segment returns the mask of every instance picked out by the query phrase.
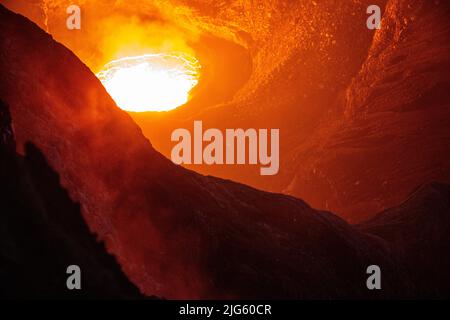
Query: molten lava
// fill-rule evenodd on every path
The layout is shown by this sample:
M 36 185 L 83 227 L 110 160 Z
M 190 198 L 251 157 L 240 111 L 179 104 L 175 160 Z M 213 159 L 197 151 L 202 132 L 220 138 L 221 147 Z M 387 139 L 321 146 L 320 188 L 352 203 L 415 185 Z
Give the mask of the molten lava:
M 192 88 L 197 85 L 199 77 L 199 70 L 200 66 L 198 60 L 191 56 L 179 53 L 171 54 L 159 53 L 123 58 L 109 62 L 104 67 L 97 75 L 110 95 L 121 109 L 128 111 L 142 112 L 143 111 L 165 111 L 173 109 L 186 103 L 190 98 L 189 94 Z

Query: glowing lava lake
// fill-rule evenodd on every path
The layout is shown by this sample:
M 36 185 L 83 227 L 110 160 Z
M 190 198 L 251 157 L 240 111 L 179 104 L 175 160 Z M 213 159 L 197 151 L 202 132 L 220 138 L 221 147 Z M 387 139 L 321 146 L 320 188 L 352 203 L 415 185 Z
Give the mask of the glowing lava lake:
M 146 111 L 166 111 L 174 109 L 186 103 L 190 98 L 190 91 L 198 84 L 200 64 L 197 59 L 187 54 L 173 53 L 169 54 L 163 53 L 157 53 L 121 58 L 107 63 L 97 75 L 100 80 L 108 92 L 120 108 L 127 111 L 141 112 Z

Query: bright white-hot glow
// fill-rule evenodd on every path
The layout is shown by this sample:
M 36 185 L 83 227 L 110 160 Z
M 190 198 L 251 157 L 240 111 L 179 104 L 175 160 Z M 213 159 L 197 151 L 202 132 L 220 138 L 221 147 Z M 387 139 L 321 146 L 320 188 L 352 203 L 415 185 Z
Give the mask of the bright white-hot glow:
M 165 111 L 173 109 L 186 103 L 189 99 L 189 94 L 192 88 L 196 86 L 198 82 L 200 65 L 198 61 L 194 58 L 185 54 L 148 54 L 140 56 L 128 57 L 112 61 L 105 65 L 102 71 L 96 74 L 108 92 L 120 108 L 127 111 L 133 111 L 137 112 L 148 111 Z

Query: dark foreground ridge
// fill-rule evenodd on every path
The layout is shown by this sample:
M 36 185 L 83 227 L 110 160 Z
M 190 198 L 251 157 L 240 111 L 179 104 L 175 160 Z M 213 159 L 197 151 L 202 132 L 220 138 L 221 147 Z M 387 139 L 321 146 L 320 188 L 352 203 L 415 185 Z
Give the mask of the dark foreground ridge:
M 0 102 L 0 218 L 0 297 L 6 298 L 141 298 L 139 291 L 126 277 L 113 257 L 107 253 L 103 244 L 98 242 L 94 235 L 89 230 L 81 215 L 79 204 L 73 202 L 60 184 L 58 174 L 49 167 L 42 153 L 31 143 L 26 145 L 26 154 L 23 158 L 14 151 L 16 147 L 10 124 L 9 112 L 5 104 Z M 68 290 L 66 286 L 66 268 L 74 263 L 82 270 L 82 290 Z

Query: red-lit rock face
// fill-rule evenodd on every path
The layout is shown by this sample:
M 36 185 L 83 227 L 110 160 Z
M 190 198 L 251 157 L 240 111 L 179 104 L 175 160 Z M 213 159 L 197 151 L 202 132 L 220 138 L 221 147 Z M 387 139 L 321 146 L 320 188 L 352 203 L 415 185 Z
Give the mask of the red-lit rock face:
M 450 117 L 450 78 L 447 71 L 450 65 L 450 6 L 443 2 L 439 4 L 427 1 L 390 1 L 383 18 L 383 27 L 376 35 L 364 63 L 345 91 L 338 113 L 326 119 L 307 147 L 301 148 L 294 153 L 298 163 L 291 169 L 294 179 L 287 192 L 300 195 L 318 207 L 326 207 L 353 221 L 362 221 L 374 213 L 401 202 L 403 198 L 422 183 L 433 181 L 450 181 L 449 121 Z M 313 149 L 312 154 L 305 152 Z

